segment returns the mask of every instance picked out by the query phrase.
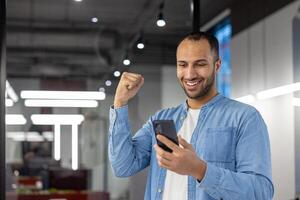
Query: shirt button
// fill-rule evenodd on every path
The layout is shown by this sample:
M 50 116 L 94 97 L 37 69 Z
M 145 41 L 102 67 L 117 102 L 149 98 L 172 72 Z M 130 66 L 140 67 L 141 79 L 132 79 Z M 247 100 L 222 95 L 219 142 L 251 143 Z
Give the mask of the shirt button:
M 162 191 L 162 189 L 158 189 L 158 192 L 161 193 Z

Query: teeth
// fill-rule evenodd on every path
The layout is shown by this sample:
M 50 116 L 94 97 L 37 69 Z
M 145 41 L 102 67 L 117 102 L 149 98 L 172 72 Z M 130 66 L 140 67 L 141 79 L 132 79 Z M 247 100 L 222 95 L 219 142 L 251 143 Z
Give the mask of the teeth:
M 187 85 L 192 86 L 196 85 L 198 82 L 186 82 Z

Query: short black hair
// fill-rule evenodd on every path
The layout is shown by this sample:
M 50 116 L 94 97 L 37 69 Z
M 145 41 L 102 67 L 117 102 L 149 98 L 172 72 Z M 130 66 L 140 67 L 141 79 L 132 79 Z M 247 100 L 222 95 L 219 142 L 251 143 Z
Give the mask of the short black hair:
M 197 41 L 204 39 L 207 40 L 210 46 L 211 52 L 215 53 L 214 54 L 214 60 L 217 61 L 215 60 L 219 59 L 219 43 L 216 37 L 213 35 L 207 32 L 204 32 L 199 31 L 195 32 L 192 32 L 187 35 L 179 42 L 177 48 L 184 40 Z

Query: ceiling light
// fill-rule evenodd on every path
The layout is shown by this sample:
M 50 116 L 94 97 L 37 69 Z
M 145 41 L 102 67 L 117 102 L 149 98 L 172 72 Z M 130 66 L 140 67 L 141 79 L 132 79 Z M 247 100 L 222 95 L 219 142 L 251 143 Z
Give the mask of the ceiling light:
M 89 107 L 98 107 L 98 102 L 95 100 L 25 100 L 24 104 L 28 107 L 76 107 L 80 108 Z
M 97 23 L 98 22 L 98 18 L 96 17 L 94 17 L 90 20 L 94 23 Z
M 121 75 L 120 71 L 116 70 L 115 72 L 114 70 L 114 75 L 115 77 L 119 77 Z
M 25 139 L 25 133 L 23 132 L 6 132 L 6 137 L 11 139 L 15 141 L 25 141 L 26 137 Z
M 105 94 L 104 92 L 94 91 L 96 92 L 82 91 L 55 91 L 31 90 L 23 90 L 25 91 L 21 91 L 21 98 L 26 99 L 59 99 L 78 100 L 83 100 L 81 99 L 90 100 L 104 100 L 105 98 Z
M 145 45 L 141 42 L 137 44 L 137 48 L 140 49 L 144 49 L 144 47 Z
M 40 142 L 44 141 L 43 135 L 42 137 L 38 132 L 7 132 L 6 135 L 6 137 L 14 140 L 15 141 L 25 141 L 36 142 Z
M 100 87 L 99 90 L 101 92 L 105 92 L 105 88 L 104 87 Z
M 145 45 L 144 44 L 143 31 L 140 31 L 140 32 L 137 42 L 137 48 L 140 49 L 144 49 Z
M 161 11 L 158 16 L 158 19 L 156 23 L 158 27 L 164 27 L 166 25 L 166 21 L 164 19 L 163 14 Z
M 131 64 L 131 62 L 128 55 L 128 50 L 127 50 L 124 57 L 123 62 L 123 64 L 127 66 Z
M 127 66 L 131 64 L 129 63 L 131 63 L 129 59 L 128 58 L 123 60 L 123 64 Z
M 46 131 L 42 133 L 42 135 L 45 139 L 46 138 L 47 141 L 53 141 L 54 137 L 54 133 L 50 131 Z
M 57 125 L 55 124 L 63 125 L 71 125 L 75 124 L 77 125 L 81 124 L 84 120 L 84 116 L 82 115 L 77 114 L 77 115 L 67 115 L 60 114 L 62 115 L 50 114 L 33 114 L 32 116 L 31 114 L 31 119 L 34 125 Z
M 6 107 L 12 107 L 14 104 L 13 100 L 9 99 L 5 99 L 5 103 Z
M 83 0 L 74 0 L 77 2 L 81 2 Z
M 112 85 L 112 82 L 109 80 L 108 79 L 105 83 L 105 85 L 109 87 L 110 86 Z
M 21 114 L 6 114 L 6 119 L 5 117 L 6 123 L 6 125 L 23 125 L 27 123 L 27 121 L 23 115 Z
M 158 18 L 156 23 L 158 27 L 164 27 L 166 25 L 166 21 L 164 19 L 163 12 L 164 6 L 164 2 L 162 2 L 159 6 L 159 11 Z
M 294 92 L 300 90 L 300 82 L 296 82 L 296 83 L 285 85 L 278 87 L 262 91 L 258 93 L 257 94 L 257 98 L 261 100 L 270 98 L 286 94 Z

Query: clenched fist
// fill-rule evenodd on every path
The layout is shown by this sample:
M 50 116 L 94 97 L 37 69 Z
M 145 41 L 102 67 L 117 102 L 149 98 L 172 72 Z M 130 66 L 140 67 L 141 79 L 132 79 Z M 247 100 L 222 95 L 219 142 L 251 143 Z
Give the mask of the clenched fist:
M 127 104 L 129 100 L 135 96 L 143 84 L 144 83 L 144 79 L 140 74 L 125 72 L 122 75 L 116 90 L 114 102 L 114 108 L 122 107 L 123 106 Z

